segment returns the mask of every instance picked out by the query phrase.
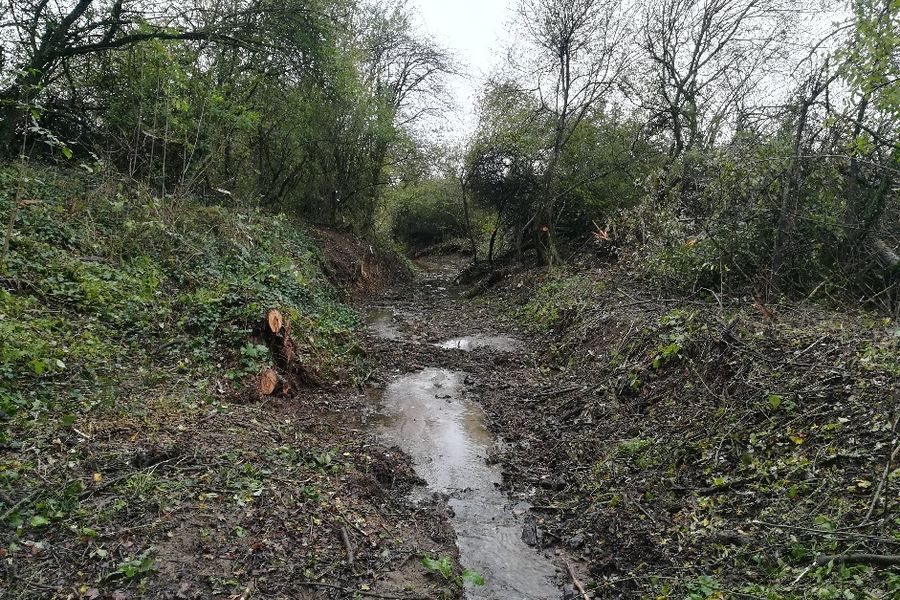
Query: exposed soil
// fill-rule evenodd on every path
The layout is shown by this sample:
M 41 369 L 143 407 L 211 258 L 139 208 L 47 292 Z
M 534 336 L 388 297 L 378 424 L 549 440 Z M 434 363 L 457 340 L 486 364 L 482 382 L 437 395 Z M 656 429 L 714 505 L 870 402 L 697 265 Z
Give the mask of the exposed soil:
M 484 407 L 532 388 L 537 367 L 536 353 L 519 327 L 492 307 L 465 299 L 455 279 L 465 261 L 454 257 L 434 257 L 418 261 L 424 272 L 415 282 L 395 287 L 368 301 L 364 309 L 370 318 L 368 345 L 377 356 L 380 367 L 373 376 L 372 384 L 379 388 L 437 373 L 445 373 L 457 382 L 451 395 L 434 394 L 449 403 L 473 402 Z M 450 491 L 448 500 L 458 514 L 451 520 L 457 528 L 464 566 L 481 570 L 487 582 L 483 589 L 472 589 L 469 594 L 476 598 L 542 600 L 572 596 L 575 592 L 569 570 L 582 571 L 565 556 L 562 549 L 545 537 L 542 524 L 529 509 L 529 500 L 535 496 L 534 490 L 519 489 L 512 495 L 500 477 L 492 484 L 491 468 L 483 463 L 495 464 L 506 453 L 504 440 L 494 439 L 484 456 L 461 471 L 452 447 L 437 465 L 426 464 L 418 468 L 424 472 L 438 471 L 437 481 Z M 429 420 L 446 431 L 434 432 L 412 423 L 408 430 L 413 438 L 451 435 L 452 427 L 441 424 L 441 407 L 418 408 L 405 418 Z M 414 455 L 429 453 L 417 438 L 405 444 Z M 466 550 L 474 544 L 497 560 L 485 560 L 482 554 Z M 486 422 L 493 431 L 501 431 L 500 423 L 490 419 Z M 479 478 L 489 485 L 479 485 Z
M 77 514 L 65 520 L 92 525 L 75 530 L 57 526 L 35 529 L 17 549 L 3 549 L 16 558 L 3 568 L 0 598 L 349 598 L 363 592 L 389 597 L 426 598 L 456 595 L 456 588 L 426 574 L 419 563 L 423 554 L 455 556 L 454 536 L 441 502 L 412 504 L 404 497 L 418 481 L 404 453 L 379 446 L 344 417 L 343 410 L 366 403 L 365 397 L 337 390 L 300 394 L 297 398 L 246 405 L 224 404 L 186 413 L 182 406 L 152 405 L 131 420 L 111 422 L 98 418 L 95 426 L 57 441 L 63 455 L 78 458 L 89 470 L 74 473 L 59 461 L 47 461 L 42 477 L 60 484 L 58 503 L 78 503 Z M 40 460 L 28 455 L 28 444 L 22 445 L 23 460 Z M 78 492 L 67 492 L 78 482 L 85 482 Z
M 379 248 L 353 235 L 327 228 L 308 226 L 305 231 L 317 242 L 322 254 L 323 271 L 336 288 L 344 290 L 354 297 L 361 298 L 373 293 L 383 290 L 386 286 L 410 280 L 411 274 L 409 265 L 394 250 Z
M 556 569 L 548 581 L 561 589 L 559 598 L 686 597 L 800 597 L 869 589 L 871 598 L 894 598 L 896 569 L 889 560 L 900 547 L 896 508 L 900 499 L 900 472 L 889 457 L 897 454 L 895 326 L 868 317 L 794 306 L 756 308 L 743 301 L 724 306 L 689 298 L 663 298 L 621 283 L 621 274 L 587 271 L 576 276 L 583 293 L 554 306 L 548 329 L 524 328 L 522 316 L 552 275 L 508 271 L 487 299 L 468 299 L 454 280 L 464 262 L 453 258 L 421 259 L 422 276 L 365 299 L 359 309 L 370 318 L 364 345 L 377 366 L 365 391 L 303 390 L 294 397 L 253 403 L 224 398 L 207 405 L 183 407 L 175 390 L 124 419 L 95 416 L 57 441 L 53 457 L 35 455 L 27 441 L 13 451 L 36 466 L 44 487 L 56 487 L 46 526 L 35 522 L 17 549 L 3 543 L 2 598 L 450 598 L 461 596 L 460 585 L 422 567 L 422 556 L 448 556 L 460 574 L 451 494 L 430 497 L 412 459 L 377 429 L 382 390 L 425 369 L 453 373 L 455 391 L 447 401 L 463 400 L 481 405 L 496 442 L 485 446 L 486 461 L 502 469 L 499 498 L 507 497 L 522 541 Z M 867 562 L 843 572 L 829 556 L 888 556 L 887 564 Z M 519 599 L 491 589 L 492 573 L 486 571 L 487 584 L 478 597 Z M 20 498 L 27 503 L 35 486 L 26 482 Z
M 368 303 L 383 337 L 368 341 L 382 365 L 374 377 L 382 382 L 425 368 L 445 368 L 467 373 L 465 396 L 482 405 L 498 442 L 489 458 L 501 464 L 505 491 L 533 506 L 523 518 L 523 536 L 554 558 L 568 595 L 574 593 L 566 562 L 592 598 L 653 597 L 705 598 L 898 597 L 900 471 L 898 467 L 898 331 L 892 321 L 863 313 L 834 312 L 808 304 L 761 305 L 745 299 L 672 298 L 628 282 L 628 274 L 611 267 L 559 274 L 508 270 L 489 284 L 463 288 L 448 283 L 454 263 L 437 261 L 422 281 L 389 291 Z M 576 285 L 544 306 L 534 306 L 542 290 L 563 279 Z M 459 339 L 515 339 L 510 346 L 460 344 Z M 466 289 L 475 289 L 482 299 L 468 300 Z

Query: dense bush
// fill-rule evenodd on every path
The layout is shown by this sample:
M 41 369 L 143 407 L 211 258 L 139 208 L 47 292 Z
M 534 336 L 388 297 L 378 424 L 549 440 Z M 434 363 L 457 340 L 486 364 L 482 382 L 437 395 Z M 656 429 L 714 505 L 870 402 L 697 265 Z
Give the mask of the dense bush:
M 428 181 L 392 190 L 387 201 L 390 214 L 390 234 L 392 238 L 409 247 L 422 248 L 454 238 L 466 236 L 465 218 L 457 184 L 451 179 Z

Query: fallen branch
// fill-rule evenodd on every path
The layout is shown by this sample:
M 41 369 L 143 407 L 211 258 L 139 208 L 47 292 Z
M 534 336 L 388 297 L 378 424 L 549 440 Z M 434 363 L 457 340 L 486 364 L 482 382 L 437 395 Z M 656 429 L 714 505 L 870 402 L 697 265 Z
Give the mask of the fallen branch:
M 833 562 L 835 564 L 862 564 L 886 567 L 900 565 L 900 555 L 884 555 L 861 553 L 837 555 L 821 555 L 816 558 L 814 562 L 815 566 L 823 566 Z
M 900 414 L 893 423 L 892 431 L 894 435 L 893 449 L 889 454 L 881 478 L 873 496 L 871 503 L 863 522 L 868 522 L 873 515 L 891 470 L 892 466 L 896 460 L 900 451 L 900 441 L 897 437 L 898 424 L 900 424 Z
M 786 524 L 779 524 L 756 520 L 750 522 L 755 525 L 787 530 L 800 531 L 815 535 L 828 536 L 848 537 L 858 539 L 862 539 L 876 542 L 886 544 L 900 545 L 900 540 L 897 539 L 887 538 L 841 530 L 831 530 L 812 528 Z
M 343 542 L 347 554 L 347 558 L 348 566 L 353 570 L 354 568 L 355 558 L 354 554 L 347 530 L 345 527 L 341 526 L 339 529 L 342 542 Z
M 24 504 L 32 500 L 39 493 L 36 491 L 24 497 L 14 504 L 11 505 L 0 517 L 0 522 L 4 521 Z
M 571 579 L 574 585 L 584 600 L 590 600 L 590 597 L 585 590 L 581 582 L 577 578 L 571 565 L 568 561 L 564 561 L 566 568 Z

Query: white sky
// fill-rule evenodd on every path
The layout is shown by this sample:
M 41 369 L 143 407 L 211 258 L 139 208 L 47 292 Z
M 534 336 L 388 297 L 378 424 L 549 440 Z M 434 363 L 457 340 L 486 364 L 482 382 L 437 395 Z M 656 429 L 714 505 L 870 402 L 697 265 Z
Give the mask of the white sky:
M 476 105 L 477 97 L 486 78 L 503 60 L 506 49 L 515 42 L 508 33 L 519 0 L 410 0 L 410 5 L 416 10 L 423 30 L 433 36 L 436 42 L 455 55 L 465 76 L 450 78 L 449 84 L 454 94 L 456 107 L 452 114 L 441 115 L 438 119 L 431 119 L 423 126 L 434 136 L 451 143 L 461 141 L 474 131 L 477 124 Z M 837 22 L 847 17 L 847 10 L 843 0 L 820 0 L 819 10 L 805 15 L 800 31 L 810 30 L 800 43 L 809 45 L 811 40 L 817 40 Z
M 484 79 L 501 60 L 506 37 L 505 33 L 517 0 L 414 0 L 424 28 L 438 43 L 455 54 L 466 77 L 454 78 L 451 83 L 457 103 L 456 114 L 447 116 L 450 137 L 458 138 L 475 129 L 475 101 Z

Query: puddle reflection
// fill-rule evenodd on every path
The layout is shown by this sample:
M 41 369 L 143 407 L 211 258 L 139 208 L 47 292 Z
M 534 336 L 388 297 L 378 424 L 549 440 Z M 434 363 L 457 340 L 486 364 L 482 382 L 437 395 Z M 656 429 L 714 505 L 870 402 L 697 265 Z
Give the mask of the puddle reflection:
M 463 399 L 461 393 L 464 374 L 443 369 L 430 368 L 396 380 L 384 389 L 381 412 L 370 421 L 381 437 L 398 446 L 412 456 L 417 473 L 427 481 L 430 490 L 450 495 L 449 503 L 455 514 L 452 520 L 463 565 L 484 575 L 487 584 L 483 588 L 467 585 L 466 597 L 472 599 L 534 600 L 557 599 L 561 597 L 560 590 L 550 582 L 556 571 L 550 560 L 522 542 L 523 521 L 514 514 L 511 501 L 499 488 L 501 477 L 499 469 L 488 465 L 485 460 L 493 439 L 486 427 L 484 415 L 478 406 Z M 521 515 L 522 502 L 515 506 Z

